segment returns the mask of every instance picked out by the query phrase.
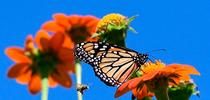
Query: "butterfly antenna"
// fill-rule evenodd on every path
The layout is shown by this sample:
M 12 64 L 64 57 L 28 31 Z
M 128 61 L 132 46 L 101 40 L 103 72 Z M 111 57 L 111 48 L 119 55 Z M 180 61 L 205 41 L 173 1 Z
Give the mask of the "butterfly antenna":
M 154 59 L 156 60 L 157 58 L 148 53 L 154 52 L 161 51 L 167 52 L 166 51 L 168 50 L 164 49 L 154 49 L 156 50 L 152 50 L 145 53 L 151 55 L 149 56 L 153 58 L 151 59 L 152 58 L 148 58 L 148 60 L 154 63 L 155 62 Z
M 147 59 L 152 62 L 153 64 L 154 62 L 155 61 L 149 58 Z
M 147 54 L 153 52 L 162 51 L 166 52 L 168 50 L 164 49 L 156 49 L 154 50 L 153 50 L 146 52 Z
M 147 59 L 153 63 L 155 63 L 155 60 L 157 60 L 157 58 L 151 55 L 149 56 L 153 58 L 152 59 L 150 58 Z

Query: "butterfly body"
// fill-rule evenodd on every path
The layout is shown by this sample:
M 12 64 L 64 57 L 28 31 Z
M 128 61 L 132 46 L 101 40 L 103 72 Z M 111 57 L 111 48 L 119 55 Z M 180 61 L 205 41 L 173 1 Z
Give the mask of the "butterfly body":
M 77 44 L 77 45 L 75 49 L 75 55 L 78 59 L 87 63 L 90 64 L 93 68 L 95 72 L 96 76 L 98 76 L 106 85 L 113 86 L 119 85 L 129 78 L 131 74 L 135 71 L 142 65 L 146 62 L 148 58 L 147 54 L 141 54 L 133 50 L 128 49 L 126 48 L 120 47 L 116 45 L 112 45 L 107 43 L 97 42 L 82 42 L 84 43 Z

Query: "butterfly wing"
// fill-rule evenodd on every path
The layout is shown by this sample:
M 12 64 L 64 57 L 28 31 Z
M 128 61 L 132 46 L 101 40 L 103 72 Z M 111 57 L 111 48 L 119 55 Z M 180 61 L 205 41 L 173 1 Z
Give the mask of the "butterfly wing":
M 129 78 L 132 73 L 138 69 L 138 67 L 135 62 L 134 58 L 138 55 L 135 51 L 128 49 L 116 46 L 117 45 L 111 45 L 107 43 L 98 42 L 100 43 L 92 42 L 89 42 L 85 43 L 81 43 L 77 45 L 75 52 L 76 57 L 80 60 L 84 61 L 89 64 L 93 67 L 96 75 L 97 76 L 106 84 L 110 86 L 114 86 L 119 85 Z
M 95 63 L 98 62 L 98 58 L 99 60 L 102 56 L 103 53 L 103 56 L 106 52 L 107 51 L 111 48 L 110 47 L 108 44 L 105 44 L 101 42 L 98 43 L 94 42 L 83 42 L 79 44 L 78 43 L 75 49 L 75 55 L 78 59 L 87 63 L 91 65 L 93 65 L 94 61 Z

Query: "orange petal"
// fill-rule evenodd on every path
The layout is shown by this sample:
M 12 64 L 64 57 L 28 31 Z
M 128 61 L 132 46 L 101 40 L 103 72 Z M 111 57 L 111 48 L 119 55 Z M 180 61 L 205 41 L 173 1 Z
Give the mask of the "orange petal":
M 76 15 L 72 15 L 68 17 L 69 21 L 72 26 L 75 25 L 80 25 L 81 16 Z
M 66 35 L 65 34 L 64 44 L 63 42 L 63 47 L 69 48 L 70 49 L 74 49 L 74 44 L 72 40 Z
M 180 81 L 180 79 L 176 77 L 171 77 L 169 81 L 169 86 L 178 84 Z M 171 81 L 172 79 L 172 83 Z
M 159 70 L 161 71 L 159 72 L 164 73 L 175 73 L 177 69 L 178 68 L 170 67 L 165 67 Z
M 86 41 L 95 42 L 96 42 L 100 39 L 97 37 L 93 38 L 86 38 Z
M 25 54 L 24 50 L 18 47 L 10 47 L 6 49 L 5 52 L 7 56 L 15 62 L 20 63 L 31 63 L 31 61 Z
M 57 24 L 61 25 L 62 26 L 66 29 L 68 29 L 72 26 L 71 25 L 68 20 L 68 16 L 64 14 L 60 13 L 56 13 L 58 14 L 54 14 L 53 17 Z
M 74 50 L 72 49 L 64 48 L 60 48 L 58 52 L 58 57 L 61 61 L 66 62 L 68 62 L 73 63 L 74 61 Z
M 94 29 L 95 30 L 96 27 L 98 23 L 98 20 L 94 20 L 89 22 L 86 24 L 86 28 L 87 27 L 91 29 Z M 92 31 L 94 31 L 92 30 L 90 30 Z
M 59 66 L 59 70 L 60 69 L 67 72 L 71 73 L 75 73 L 75 63 L 74 62 L 72 63 L 68 63 L 60 64 L 56 65 Z
M 124 83 L 119 87 L 118 88 L 116 92 L 115 93 L 115 98 L 117 98 L 131 90 L 131 89 L 128 88 L 128 86 L 130 82 L 130 80 Z
M 41 38 L 40 42 L 41 46 L 42 49 L 40 50 L 46 51 L 50 49 L 50 41 L 49 40 L 45 38 Z
M 187 65 L 183 65 L 184 69 L 186 69 L 187 74 L 189 74 L 200 75 L 200 71 L 199 73 L 194 67 Z
M 28 51 L 30 51 L 35 48 L 34 47 L 33 39 L 32 35 L 28 35 L 25 42 L 25 49 Z
M 134 78 L 130 80 L 129 79 L 129 83 L 128 88 L 133 89 L 137 87 L 142 81 L 143 80 L 142 77 L 137 77 L 139 78 Z
M 56 22 L 52 21 L 49 21 L 47 22 L 42 25 L 42 29 L 47 30 L 45 31 L 49 31 L 55 33 L 59 32 L 64 33 L 66 31 L 63 27 L 58 25 Z
M 85 16 L 81 18 L 80 23 L 81 26 L 84 26 L 93 19 L 92 16 Z
M 32 94 L 37 94 L 41 89 L 41 79 L 39 75 L 38 74 L 34 74 L 31 79 L 28 86 L 29 90 Z
M 59 70 L 59 66 L 56 66 L 56 68 L 55 73 L 54 71 L 51 75 L 53 80 L 60 84 L 61 85 L 67 88 L 71 87 L 72 83 L 72 82 L 69 75 L 68 74 L 68 73 L 60 69 Z
M 42 38 L 49 40 L 50 39 L 50 35 L 45 31 L 43 30 L 41 30 L 37 32 L 35 39 L 36 45 L 37 43 L 38 48 L 42 50 L 43 48 L 42 44 L 41 43 L 41 39 L 44 39 Z
M 25 74 L 25 73 L 29 68 L 29 64 L 27 63 L 19 63 L 14 65 L 9 69 L 9 70 L 7 74 L 7 76 L 11 78 L 15 78 L 21 75 Z
M 17 77 L 16 76 L 16 81 L 21 84 L 28 84 L 31 78 L 32 72 L 33 71 L 29 70 L 24 73 L 26 74 L 21 75 Z
M 157 71 L 153 71 L 149 73 L 144 75 L 140 78 L 144 79 L 142 80 L 145 81 L 151 80 L 156 77 L 156 75 L 160 73 L 162 71 L 159 70 L 155 70 Z
M 148 96 L 148 93 L 146 85 L 145 85 L 140 89 L 134 88 L 132 91 L 133 95 L 139 99 L 143 99 L 144 97 Z
M 57 82 L 54 81 L 50 75 L 48 78 L 48 80 L 49 86 L 52 87 L 52 88 L 57 86 Z
M 92 21 L 95 20 L 99 21 L 99 19 L 93 16 L 88 16 L 90 15 L 82 17 L 80 21 L 80 25 L 85 26 L 87 26 L 85 25 Z
M 190 76 L 187 74 L 184 75 L 183 73 L 181 76 L 180 74 L 179 80 L 182 81 L 180 80 L 185 81 L 190 81 Z
M 193 66 L 182 64 L 171 64 L 166 67 L 171 67 L 176 68 L 176 71 L 179 71 L 179 74 L 191 74 L 200 75 L 200 74 Z
M 62 46 L 62 45 L 64 42 L 64 34 L 60 33 L 55 33 L 50 40 L 50 46 L 54 51 L 58 51 Z

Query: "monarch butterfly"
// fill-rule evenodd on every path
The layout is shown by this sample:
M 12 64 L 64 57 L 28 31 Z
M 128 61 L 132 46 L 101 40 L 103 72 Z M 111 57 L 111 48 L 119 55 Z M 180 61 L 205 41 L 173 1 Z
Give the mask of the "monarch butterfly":
M 97 77 L 98 76 L 106 85 L 111 86 L 118 86 L 120 85 L 131 76 L 131 74 L 141 67 L 138 65 L 143 65 L 147 60 L 148 59 L 148 55 L 146 54 L 141 54 L 133 50 L 131 50 L 127 48 L 120 47 L 116 45 L 112 45 L 107 43 L 99 42 L 83 42 L 78 44 L 77 43 L 75 50 L 75 54 L 76 58 L 89 64 L 94 68 L 94 71 Z

